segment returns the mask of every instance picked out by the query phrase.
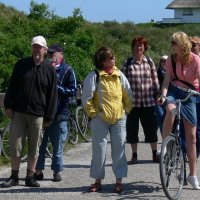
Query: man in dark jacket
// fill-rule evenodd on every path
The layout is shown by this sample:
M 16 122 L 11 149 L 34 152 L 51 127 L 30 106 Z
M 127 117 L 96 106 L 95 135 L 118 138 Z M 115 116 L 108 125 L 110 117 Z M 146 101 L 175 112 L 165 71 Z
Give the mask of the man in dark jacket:
M 61 181 L 61 176 L 59 172 L 63 170 L 63 153 L 64 145 L 67 139 L 68 132 L 67 125 L 67 120 L 69 101 L 71 97 L 75 96 L 76 88 L 76 80 L 74 71 L 69 65 L 65 63 L 63 56 L 63 50 L 61 46 L 57 44 L 52 44 L 48 49 L 48 54 L 49 62 L 51 63 L 52 67 L 56 69 L 57 77 L 58 99 L 57 110 L 56 115 L 50 127 L 46 128 L 40 148 L 38 161 L 36 167 L 35 180 L 43 180 L 43 174 L 42 170 L 44 170 L 45 158 L 45 152 L 49 137 L 52 144 L 53 150 L 53 155 L 51 167 L 53 171 L 53 181 L 58 182 L 56 181 Z
M 38 187 L 40 186 L 34 178 L 34 173 L 39 151 L 39 140 L 42 128 L 49 126 L 53 119 L 56 111 L 57 99 L 57 82 L 55 70 L 44 58 L 47 51 L 47 46 L 45 38 L 42 36 L 37 36 L 32 39 L 32 57 L 20 59 L 15 65 L 5 97 L 4 103 L 6 116 L 11 119 L 10 134 L 11 169 L 12 169 L 10 178 L 5 181 L 2 185 L 2 187 L 11 187 L 19 184 L 19 178 L 18 176 L 20 164 L 20 156 L 22 149 L 24 139 L 28 136 L 28 147 L 27 170 L 27 174 L 25 180 L 25 185 L 31 187 Z

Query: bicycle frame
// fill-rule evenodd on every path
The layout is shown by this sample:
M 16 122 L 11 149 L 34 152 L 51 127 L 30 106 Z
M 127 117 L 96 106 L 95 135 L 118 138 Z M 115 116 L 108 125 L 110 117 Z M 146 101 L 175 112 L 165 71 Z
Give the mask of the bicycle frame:
M 182 149 L 183 152 L 183 147 L 182 142 L 180 136 L 180 131 L 181 115 L 181 104 L 182 100 L 178 99 L 176 101 L 177 106 L 176 111 L 177 112 L 175 118 L 175 123 L 174 121 L 175 126 L 174 129 L 176 129 L 172 132 L 174 132 L 174 135 L 177 147 Z M 184 185 L 185 185 L 189 184 L 187 183 L 186 172 L 186 155 L 184 155 Z M 177 151 L 179 151 L 178 149 Z

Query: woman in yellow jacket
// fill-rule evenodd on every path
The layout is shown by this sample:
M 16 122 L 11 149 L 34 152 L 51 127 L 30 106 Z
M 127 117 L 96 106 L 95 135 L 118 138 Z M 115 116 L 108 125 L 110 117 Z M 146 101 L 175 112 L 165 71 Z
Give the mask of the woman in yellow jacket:
M 111 49 L 102 46 L 94 55 L 94 63 L 97 70 L 88 74 L 84 81 L 83 88 L 82 100 L 84 108 L 87 114 L 91 119 L 92 143 L 92 158 L 90 172 L 90 177 L 94 178 L 95 182 L 89 189 L 90 192 L 98 192 L 101 188 L 101 180 L 104 179 L 105 173 L 106 148 L 107 144 L 107 137 L 110 133 L 112 158 L 113 162 L 112 167 L 116 179 L 116 183 L 114 188 L 114 192 L 118 193 L 122 192 L 122 178 L 127 176 L 127 162 L 125 154 L 126 122 L 126 114 L 129 113 L 132 108 L 132 92 L 128 81 L 121 71 L 118 70 L 115 65 L 115 58 Z

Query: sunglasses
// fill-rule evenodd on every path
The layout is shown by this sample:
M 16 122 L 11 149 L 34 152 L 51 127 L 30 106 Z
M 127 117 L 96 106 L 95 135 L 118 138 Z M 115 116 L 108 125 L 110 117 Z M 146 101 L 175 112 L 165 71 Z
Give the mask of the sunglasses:
M 47 54 L 52 55 L 56 52 L 53 52 L 47 51 Z
M 177 43 L 175 41 L 171 41 L 171 45 L 177 45 Z
M 106 58 L 106 62 L 108 60 L 112 60 L 116 58 L 114 56 L 110 56 Z

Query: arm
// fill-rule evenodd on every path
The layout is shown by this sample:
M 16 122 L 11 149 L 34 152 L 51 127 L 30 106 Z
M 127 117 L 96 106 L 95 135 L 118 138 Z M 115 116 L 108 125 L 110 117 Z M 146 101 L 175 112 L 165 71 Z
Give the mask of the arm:
M 95 72 L 91 72 L 93 73 L 88 74 L 84 81 L 83 86 L 82 101 L 84 109 L 89 117 L 93 118 L 94 117 L 98 114 L 97 113 L 94 102 L 94 96 L 96 89 L 96 81 Z
M 198 71 L 197 75 L 199 84 L 199 89 L 200 87 L 200 71 Z
M 20 66 L 19 62 L 19 60 L 15 65 L 11 76 L 10 81 L 8 85 L 8 87 L 5 95 L 4 104 L 5 110 L 8 110 L 6 109 L 12 110 L 14 101 L 14 97 L 17 90 L 17 82 L 18 84 L 17 77 L 17 71 L 19 64 Z M 10 114 L 10 111 L 9 112 Z
M 5 95 L 4 104 L 5 110 L 5 114 L 8 118 L 12 118 L 13 116 L 13 103 L 15 102 L 13 102 L 15 94 L 15 93 L 17 90 L 17 71 L 19 60 L 15 65 L 12 73 L 8 87 Z
M 63 94 L 69 96 L 74 96 L 76 91 L 77 86 L 76 81 L 76 77 L 73 69 L 70 67 L 66 73 L 64 81 L 64 84 L 62 84 L 57 86 L 58 90 L 58 92 L 59 94 Z
M 47 89 L 47 93 L 45 94 L 46 96 L 46 105 L 44 117 L 44 123 L 51 124 L 48 122 L 52 121 L 56 112 L 57 106 L 57 79 L 55 70 L 52 68 L 49 73 L 51 74 L 51 80 L 49 81 L 49 85 L 46 87 L 48 87 Z
M 199 89 L 200 87 L 200 57 L 198 60 L 197 66 L 198 64 L 197 73 L 197 77 L 199 84 Z
M 131 110 L 133 106 L 133 96 L 132 91 L 130 87 L 130 85 L 127 79 L 121 71 L 120 76 L 122 87 L 122 99 L 124 108 L 126 113 L 129 113 Z
M 169 85 L 171 78 L 171 76 L 169 72 L 167 71 L 166 70 L 164 80 L 162 86 L 161 92 L 161 96 L 159 97 L 157 101 L 162 104 L 164 103 L 166 95 L 167 95 Z
M 159 83 L 157 72 L 156 67 L 153 61 L 151 60 L 150 59 L 151 64 L 150 69 L 151 67 L 151 74 L 152 82 L 154 93 L 154 97 L 156 97 L 158 95 L 160 86 Z

